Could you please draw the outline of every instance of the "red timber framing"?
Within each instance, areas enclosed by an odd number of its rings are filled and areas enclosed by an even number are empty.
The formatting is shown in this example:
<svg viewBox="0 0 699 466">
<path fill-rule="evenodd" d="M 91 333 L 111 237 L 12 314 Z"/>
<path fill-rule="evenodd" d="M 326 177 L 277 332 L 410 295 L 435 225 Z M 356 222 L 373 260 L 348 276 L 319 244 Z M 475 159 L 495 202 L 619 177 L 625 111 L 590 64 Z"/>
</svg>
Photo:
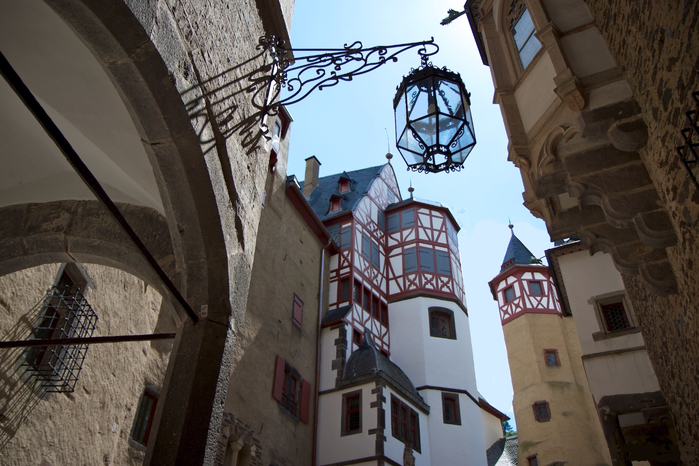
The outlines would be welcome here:
<svg viewBox="0 0 699 466">
<path fill-rule="evenodd" d="M 388 327 L 388 311 L 385 249 L 386 251 L 385 220 L 384 212 L 387 206 L 400 200 L 399 191 L 392 168 L 387 165 L 370 185 L 366 195 L 355 206 L 353 212 L 339 218 L 335 217 L 327 226 L 340 224 L 340 229 L 351 228 L 351 240 L 347 248 L 340 247 L 339 253 L 332 257 L 329 278 L 331 289 L 329 300 L 329 310 L 352 304 L 352 310 L 347 314 L 346 321 L 357 331 L 363 333 L 365 328 L 369 328 L 373 336 L 376 346 L 386 354 L 390 354 L 390 345 Z M 348 283 L 350 292 L 348 297 L 343 295 L 343 283 Z M 368 250 L 363 254 L 363 243 L 368 239 Z M 358 286 L 358 295 L 355 299 L 355 286 Z M 357 348 L 356 344 L 352 344 L 352 352 Z M 363 299 L 366 293 L 368 300 Z"/>
<path fill-rule="evenodd" d="M 501 323 L 504 324 L 526 313 L 556 314 L 563 315 L 557 295 L 556 288 L 548 266 L 516 265 L 502 272 L 492 280 L 489 284 L 493 298 L 498 301 Z M 511 288 L 514 296 L 511 300 L 506 299 L 505 291 Z M 530 282 L 538 282 L 540 289 L 530 286 Z M 532 290 L 541 292 L 541 294 L 532 293 Z"/>
<path fill-rule="evenodd" d="M 456 301 L 463 306 L 464 296 L 463 281 L 459 257 L 458 246 L 449 230 L 458 231 L 458 226 L 448 209 L 416 201 L 410 201 L 387 211 L 387 216 L 399 214 L 397 222 L 398 228 L 387 234 L 387 260 L 388 293 L 390 301 L 405 299 L 414 296 L 427 294 Z M 396 220 L 390 222 L 395 226 Z M 405 215 L 411 211 L 411 216 Z M 413 254 L 416 258 L 413 264 Z"/>
</svg>

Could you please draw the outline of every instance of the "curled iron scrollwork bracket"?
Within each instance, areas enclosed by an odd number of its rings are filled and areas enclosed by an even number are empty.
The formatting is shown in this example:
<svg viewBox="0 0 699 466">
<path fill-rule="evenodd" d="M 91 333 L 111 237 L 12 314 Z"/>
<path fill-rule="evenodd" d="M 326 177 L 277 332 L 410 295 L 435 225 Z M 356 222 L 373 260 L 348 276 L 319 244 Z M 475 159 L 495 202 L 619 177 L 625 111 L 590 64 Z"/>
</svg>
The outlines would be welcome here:
<svg viewBox="0 0 699 466">
<path fill-rule="evenodd" d="M 269 52 L 273 61 L 267 101 L 267 115 L 275 114 L 279 105 L 291 105 L 302 100 L 315 90 L 334 86 L 343 81 L 351 81 L 354 77 L 368 73 L 389 62 L 396 62 L 400 54 L 409 50 L 416 49 L 423 65 L 429 62 L 429 58 L 438 52 L 439 48 L 432 38 L 428 41 L 365 48 L 361 42 L 357 41 L 340 49 L 295 49 L 287 48 L 285 42 L 272 35 L 259 38 L 259 47 Z M 289 94 L 279 99 L 282 88 L 286 89 Z"/>
</svg>

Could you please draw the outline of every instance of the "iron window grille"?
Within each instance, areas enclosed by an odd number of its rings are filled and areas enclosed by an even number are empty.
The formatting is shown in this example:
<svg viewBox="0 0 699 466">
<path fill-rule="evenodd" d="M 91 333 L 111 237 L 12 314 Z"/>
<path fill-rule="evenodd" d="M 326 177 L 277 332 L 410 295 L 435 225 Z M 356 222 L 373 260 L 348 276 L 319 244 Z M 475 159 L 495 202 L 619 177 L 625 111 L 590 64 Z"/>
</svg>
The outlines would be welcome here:
<svg viewBox="0 0 699 466">
<path fill-rule="evenodd" d="M 601 305 L 601 311 L 604 318 L 605 324 L 608 332 L 613 332 L 626 329 L 631 327 L 630 323 L 627 316 L 626 311 L 622 302 L 613 303 Z"/>
<path fill-rule="evenodd" d="M 699 131 L 699 89 L 690 94 L 694 104 L 694 109 L 685 112 L 686 121 L 689 126 L 681 130 L 681 135 L 684 145 L 677 147 L 677 151 L 679 158 L 692 181 L 697 189 L 699 189 L 698 173 L 699 165 Z"/>
<path fill-rule="evenodd" d="M 48 339 L 89 338 L 94 334 L 98 317 L 79 289 L 67 287 L 53 287 L 45 296 L 39 316 L 33 326 L 31 339 Z M 35 381 L 40 389 L 46 392 L 73 392 L 90 345 L 60 345 L 31 347 L 25 351 L 23 365 L 25 376 Z"/>
</svg>

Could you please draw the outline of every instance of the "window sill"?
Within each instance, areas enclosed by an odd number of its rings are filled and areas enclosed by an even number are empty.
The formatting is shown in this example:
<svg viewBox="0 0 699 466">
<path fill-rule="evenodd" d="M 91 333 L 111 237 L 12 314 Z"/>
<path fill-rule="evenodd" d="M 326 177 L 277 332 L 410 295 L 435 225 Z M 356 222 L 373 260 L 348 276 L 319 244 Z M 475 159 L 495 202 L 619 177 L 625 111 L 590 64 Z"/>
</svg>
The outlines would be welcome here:
<svg viewBox="0 0 699 466">
<path fill-rule="evenodd" d="M 128 440 L 128 445 L 139 451 L 145 452 L 147 451 L 147 447 L 141 444 L 129 437 Z"/>
<path fill-rule="evenodd" d="M 601 341 L 609 339 L 633 334 L 640 333 L 641 331 L 640 327 L 632 327 L 632 328 L 611 332 L 596 332 L 592 334 L 593 340 L 596 341 Z"/>
</svg>

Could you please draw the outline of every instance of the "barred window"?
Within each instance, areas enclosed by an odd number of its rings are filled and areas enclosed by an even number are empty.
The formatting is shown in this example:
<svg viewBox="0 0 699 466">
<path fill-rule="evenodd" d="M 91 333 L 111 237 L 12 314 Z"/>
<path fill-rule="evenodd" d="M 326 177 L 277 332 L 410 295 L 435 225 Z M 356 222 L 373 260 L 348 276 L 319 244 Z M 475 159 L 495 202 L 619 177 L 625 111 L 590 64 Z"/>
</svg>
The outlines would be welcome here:
<svg viewBox="0 0 699 466">
<path fill-rule="evenodd" d="M 460 412 L 459 402 L 459 398 L 458 394 L 454 393 L 448 393 L 442 392 L 443 418 L 443 423 L 448 424 L 461 425 Z"/>
<path fill-rule="evenodd" d="M 622 302 L 617 302 L 609 304 L 601 305 L 601 309 L 607 329 L 607 331 L 612 332 L 626 329 L 631 327 L 626 311 Z"/>
<path fill-rule="evenodd" d="M 445 308 L 435 307 L 430 307 L 428 310 L 429 314 L 430 330 L 430 335 L 434 337 L 438 337 L 452 339 L 456 339 L 456 334 L 454 326 L 454 318 L 453 311 Z"/>
<path fill-rule="evenodd" d="M 533 407 L 535 418 L 538 422 L 545 422 L 550 420 L 551 416 L 549 405 L 549 403 L 545 401 L 542 401 L 534 403 Z"/>
</svg>

